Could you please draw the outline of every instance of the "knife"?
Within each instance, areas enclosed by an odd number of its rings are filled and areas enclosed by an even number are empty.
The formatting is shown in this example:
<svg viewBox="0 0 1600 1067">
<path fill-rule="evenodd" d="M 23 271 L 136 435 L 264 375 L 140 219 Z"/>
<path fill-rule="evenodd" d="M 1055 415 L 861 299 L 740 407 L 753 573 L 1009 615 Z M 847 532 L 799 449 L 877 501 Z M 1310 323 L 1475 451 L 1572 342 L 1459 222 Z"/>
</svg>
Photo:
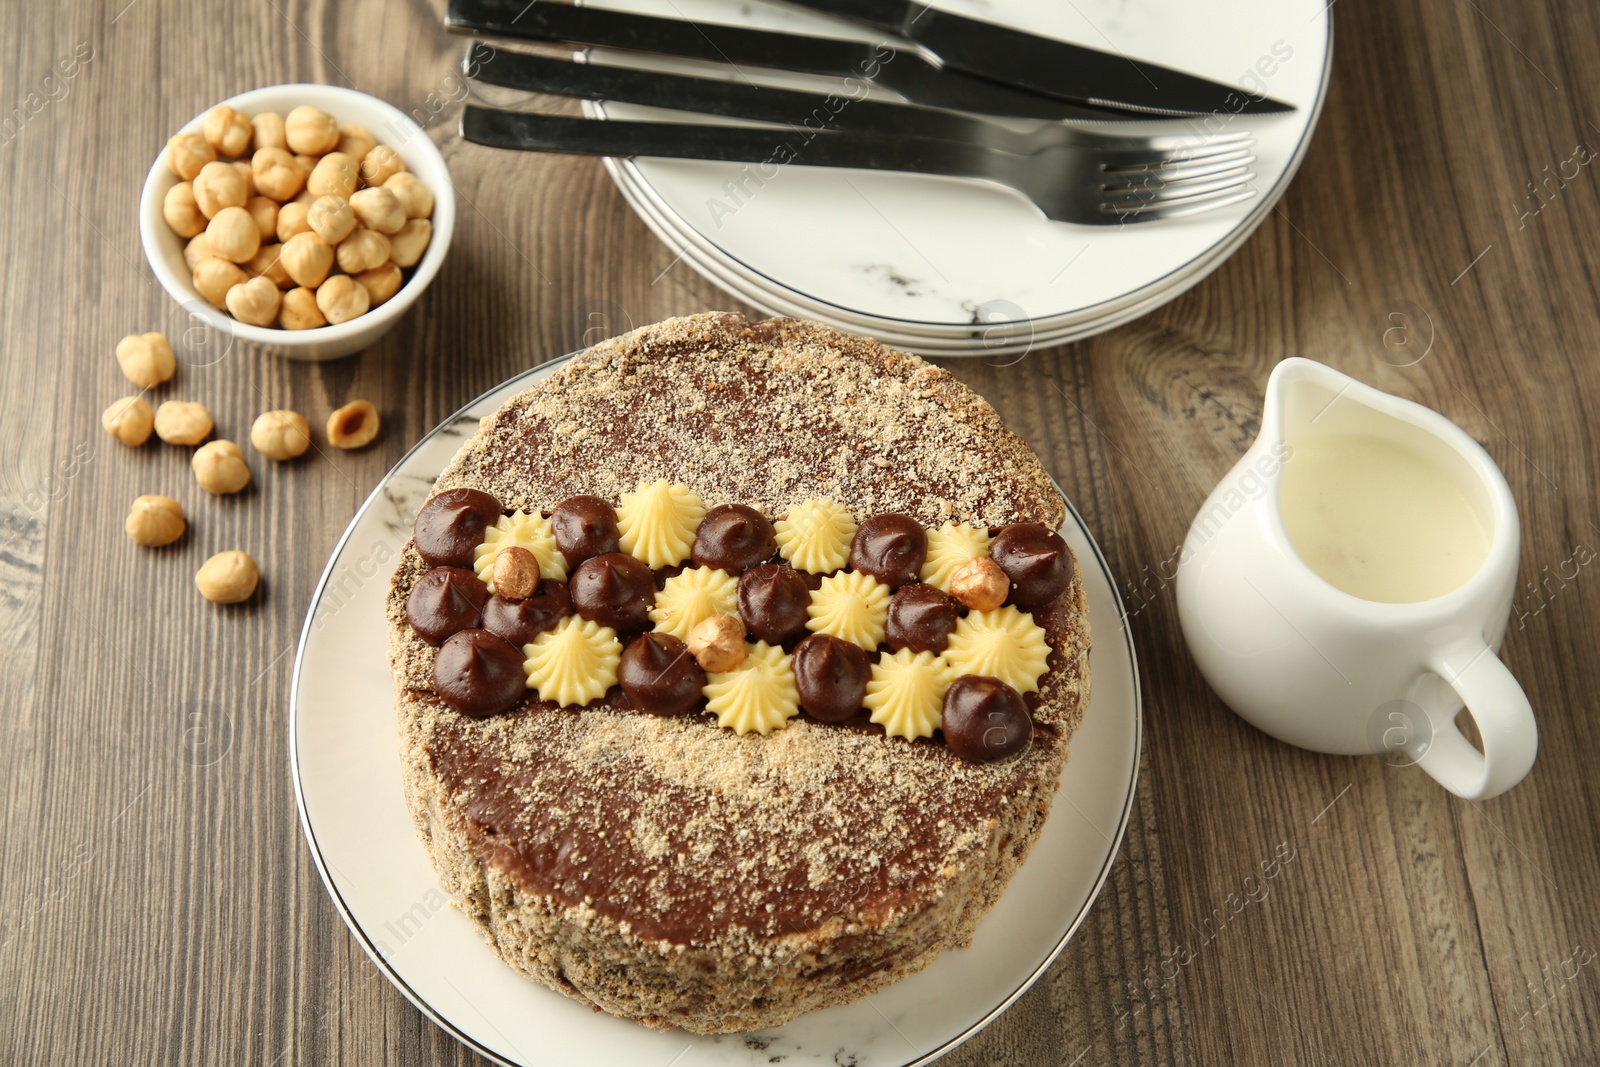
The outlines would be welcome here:
<svg viewBox="0 0 1600 1067">
<path fill-rule="evenodd" d="M 796 5 L 882 29 L 923 46 L 940 65 L 1034 92 L 1093 106 L 1126 108 L 1169 116 L 1247 113 L 1261 114 L 1293 111 L 1292 105 L 1161 66 L 1015 30 L 1005 26 L 945 12 L 914 0 L 789 0 Z"/>
<path fill-rule="evenodd" d="M 970 115 L 912 105 L 759 86 L 735 81 L 694 77 L 517 52 L 474 41 L 463 54 L 462 69 L 473 80 L 509 89 L 597 101 L 619 101 L 816 130 L 835 129 L 899 139 L 910 137 L 978 145 L 1018 155 L 1033 155 L 1052 148 L 1070 147 L 1097 152 L 1164 150 L 1175 159 L 1222 159 L 1221 152 L 1240 165 L 1253 161 L 1249 153 L 1253 140 L 1244 132 L 1201 139 L 1181 136 L 1163 139 L 1142 135 L 1122 137 L 1064 125 L 1049 125 L 1025 133 Z"/>
<path fill-rule="evenodd" d="M 818 75 L 860 79 L 881 85 L 918 104 L 1000 116 L 1054 120 L 1125 121 L 1167 117 L 1105 104 L 1090 107 L 1024 91 L 954 70 L 941 69 L 916 52 L 866 42 L 783 33 L 548 2 L 521 0 L 450 0 L 445 20 L 446 28 L 536 41 L 643 51 L 733 65 L 780 69 Z"/>
</svg>

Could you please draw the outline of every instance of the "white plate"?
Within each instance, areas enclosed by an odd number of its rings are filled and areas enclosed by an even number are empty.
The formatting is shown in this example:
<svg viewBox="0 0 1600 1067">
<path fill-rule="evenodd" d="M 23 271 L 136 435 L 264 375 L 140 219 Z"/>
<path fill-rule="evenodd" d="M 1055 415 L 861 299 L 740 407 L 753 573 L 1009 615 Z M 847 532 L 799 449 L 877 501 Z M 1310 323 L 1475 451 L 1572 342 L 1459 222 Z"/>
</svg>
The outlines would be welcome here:
<svg viewBox="0 0 1600 1067">
<path fill-rule="evenodd" d="M 809 1014 L 778 1030 L 716 1038 L 656 1031 L 602 1014 L 529 982 L 498 961 L 469 919 L 450 908 L 417 838 L 404 800 L 384 616 L 388 581 L 417 511 L 439 473 L 485 416 L 558 366 L 559 360 L 524 373 L 474 401 L 429 434 L 396 465 L 358 511 L 333 553 L 312 601 L 298 649 L 291 692 L 290 745 L 294 786 L 311 853 L 337 907 L 367 954 L 409 999 L 445 1029 L 484 1056 L 520 1067 L 660 1064 L 681 1067 L 764 1065 L 781 1055 L 787 1067 L 852 1062 L 862 1067 L 927 1063 L 990 1022 L 1040 975 L 1078 927 L 1109 872 L 1131 808 L 1141 739 L 1140 693 L 1134 656 L 1110 570 L 1074 509 L 1062 532 L 1082 563 L 1094 634 L 1092 703 L 1077 735 L 1054 809 L 1031 856 L 967 949 L 949 952 L 928 969 L 857 1004 Z"/>
<path fill-rule="evenodd" d="M 1258 138 L 1256 199 L 1191 219 L 1116 228 L 1052 223 L 1019 195 L 993 185 L 914 175 L 790 167 L 746 196 L 729 195 L 726 183 L 740 181 L 744 165 L 648 158 L 612 161 L 609 169 L 636 208 L 648 200 L 656 217 L 645 221 L 704 275 L 764 310 L 812 318 L 879 337 L 928 352 L 938 339 L 975 354 L 1081 337 L 1143 313 L 1199 281 L 1262 222 L 1289 183 L 1306 149 L 1324 98 L 1331 50 L 1331 16 L 1324 0 L 1230 0 L 1197 6 L 1174 0 L 1105 0 L 1063 5 L 1047 0 L 945 0 L 937 6 L 1100 48 L 1114 48 L 1236 85 L 1257 65 L 1266 92 L 1299 107 L 1289 116 L 1230 116 L 1162 125 L 1168 129 L 1248 130 Z M 604 7 L 849 35 L 847 24 L 755 1 L 732 6 L 725 0 L 604 0 Z M 613 102 L 603 110 L 615 118 L 659 116 L 663 113 Z M 978 339 L 972 338 L 975 315 L 985 324 Z"/>
</svg>

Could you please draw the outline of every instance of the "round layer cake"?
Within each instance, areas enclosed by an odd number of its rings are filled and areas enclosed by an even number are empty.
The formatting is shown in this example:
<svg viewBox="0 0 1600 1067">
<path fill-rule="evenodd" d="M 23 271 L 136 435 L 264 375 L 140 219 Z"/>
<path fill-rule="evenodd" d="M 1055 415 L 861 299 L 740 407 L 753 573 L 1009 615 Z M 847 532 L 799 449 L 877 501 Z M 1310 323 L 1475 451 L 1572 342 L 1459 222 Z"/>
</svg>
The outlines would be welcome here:
<svg viewBox="0 0 1600 1067">
<path fill-rule="evenodd" d="M 939 735 L 908 741 L 859 715 L 837 723 L 800 713 L 769 733 L 735 733 L 703 709 L 680 715 L 642 714 L 617 686 L 579 708 L 527 695 L 501 714 L 470 718 L 435 692 L 437 649 L 408 622 L 407 599 L 428 567 L 413 541 L 405 547 L 387 602 L 407 795 L 419 834 L 447 891 L 506 963 L 535 981 L 613 1014 L 656 1027 L 715 1033 L 775 1027 L 804 1012 L 855 1000 L 927 966 L 944 950 L 966 945 L 1040 835 L 1089 694 L 1089 626 L 1077 567 L 1064 593 L 1030 611 L 1050 646 L 1046 666 L 1027 702 L 1032 740 L 1022 753 L 985 763 L 961 759 Z M 812 497 L 837 501 L 861 519 L 894 512 L 932 529 L 954 522 L 992 531 L 1018 522 L 1060 527 L 1065 506 L 1040 462 L 983 401 L 942 370 L 874 342 L 808 323 L 711 314 L 671 320 L 596 345 L 486 419 L 438 480 L 436 490 L 473 489 L 535 516 L 579 494 L 614 502 L 657 478 L 689 488 L 709 506 L 743 504 L 777 520 Z"/>
</svg>

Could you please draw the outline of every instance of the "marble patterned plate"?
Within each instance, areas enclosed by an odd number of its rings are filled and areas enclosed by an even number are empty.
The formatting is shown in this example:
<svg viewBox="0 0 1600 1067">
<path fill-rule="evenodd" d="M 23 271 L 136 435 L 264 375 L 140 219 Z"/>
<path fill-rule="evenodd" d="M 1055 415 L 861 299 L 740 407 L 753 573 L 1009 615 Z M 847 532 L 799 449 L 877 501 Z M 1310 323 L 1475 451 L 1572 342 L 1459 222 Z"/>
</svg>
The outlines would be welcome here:
<svg viewBox="0 0 1600 1067">
<path fill-rule="evenodd" d="M 1299 106 L 1290 115 L 1239 117 L 1229 114 L 1167 124 L 1172 132 L 1247 130 L 1258 138 L 1255 200 L 1189 219 L 1120 228 L 1079 226 L 1049 221 L 1020 195 L 993 184 L 915 175 L 799 167 L 776 167 L 776 176 L 742 164 L 647 158 L 607 160 L 613 179 L 647 224 L 694 269 L 739 298 L 767 311 L 822 321 L 929 354 L 1000 354 L 1076 339 L 1131 319 L 1178 295 L 1213 271 L 1270 213 L 1304 157 L 1326 93 L 1331 55 L 1331 6 L 1323 0 L 1223 0 L 1198 6 L 1177 0 L 1089 0 L 1069 5 L 1043 0 L 939 0 L 937 6 L 1104 49 L 1126 52 L 1269 93 Z M 752 0 L 600 0 L 597 6 L 876 40 L 871 33 L 791 7 Z M 672 118 L 675 113 L 610 102 L 591 111 L 615 118 Z M 628 63 L 710 73 L 695 65 L 633 56 Z M 794 130 L 774 129 L 775 147 L 805 136 L 798 118 Z M 739 76 L 779 84 L 800 84 L 743 70 Z M 613 62 L 614 53 L 595 52 L 596 61 Z"/>
<path fill-rule="evenodd" d="M 1081 518 L 1072 507 L 1062 533 L 1081 560 L 1094 635 L 1092 701 L 1079 732 L 1051 815 L 1030 857 L 967 949 L 949 951 L 928 969 L 861 1002 L 809 1014 L 777 1030 L 713 1037 L 657 1031 L 611 1017 L 527 981 L 499 961 L 470 921 L 449 906 L 413 828 L 403 793 L 384 614 L 388 582 L 415 515 L 437 476 L 485 416 L 556 368 L 559 360 L 521 374 L 472 402 L 421 440 L 381 482 L 357 513 L 337 545 L 313 597 L 297 652 L 290 698 L 291 772 L 304 830 L 313 859 L 339 912 L 370 959 L 417 1007 L 459 1040 L 495 1062 L 522 1067 L 583 1063 L 589 1067 L 755 1067 L 779 1060 L 787 1067 L 849 1063 L 862 1067 L 897 1067 L 931 1062 L 991 1021 L 1038 978 L 1079 926 L 1109 873 L 1131 811 L 1141 740 L 1140 682 L 1114 579 Z"/>
</svg>

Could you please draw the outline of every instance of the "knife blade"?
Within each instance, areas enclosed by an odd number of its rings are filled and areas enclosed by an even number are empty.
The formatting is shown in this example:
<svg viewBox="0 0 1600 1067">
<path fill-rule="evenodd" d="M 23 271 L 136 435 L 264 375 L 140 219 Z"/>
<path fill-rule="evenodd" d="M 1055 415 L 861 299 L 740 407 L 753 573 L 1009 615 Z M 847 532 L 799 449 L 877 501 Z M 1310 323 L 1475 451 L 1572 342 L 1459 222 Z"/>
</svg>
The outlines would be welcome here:
<svg viewBox="0 0 1600 1067">
<path fill-rule="evenodd" d="M 890 32 L 924 47 L 942 66 L 1035 92 L 1093 106 L 1130 108 L 1169 116 L 1246 113 L 1261 114 L 1293 111 L 1292 105 L 1162 66 L 1016 30 L 1006 26 L 945 12 L 915 0 L 788 0 L 797 6 L 819 11 Z"/>
<path fill-rule="evenodd" d="M 1019 118 L 1091 121 L 1136 121 L 1163 117 L 1146 112 L 1099 105 L 1090 107 L 1024 91 L 957 71 L 941 69 L 916 52 L 898 50 L 886 44 L 784 33 L 564 4 L 515 0 L 450 0 L 445 19 L 446 28 L 534 41 L 641 51 L 740 66 L 760 67 L 874 82 L 924 106 Z"/>
<path fill-rule="evenodd" d="M 463 54 L 462 69 L 473 80 L 509 89 L 597 101 L 618 101 L 784 125 L 812 130 L 834 129 L 898 138 L 912 137 L 975 144 L 1018 155 L 1031 155 L 1045 149 L 1070 145 L 1088 151 L 1146 150 L 1163 143 L 1143 135 L 1125 137 L 1069 126 L 1048 126 L 1024 133 L 974 116 L 913 105 L 760 86 L 728 80 L 703 78 L 518 52 L 474 41 Z M 1199 141 L 1181 136 L 1169 139 L 1173 152 L 1230 144 L 1245 150 L 1250 142 L 1244 132 Z"/>
</svg>

